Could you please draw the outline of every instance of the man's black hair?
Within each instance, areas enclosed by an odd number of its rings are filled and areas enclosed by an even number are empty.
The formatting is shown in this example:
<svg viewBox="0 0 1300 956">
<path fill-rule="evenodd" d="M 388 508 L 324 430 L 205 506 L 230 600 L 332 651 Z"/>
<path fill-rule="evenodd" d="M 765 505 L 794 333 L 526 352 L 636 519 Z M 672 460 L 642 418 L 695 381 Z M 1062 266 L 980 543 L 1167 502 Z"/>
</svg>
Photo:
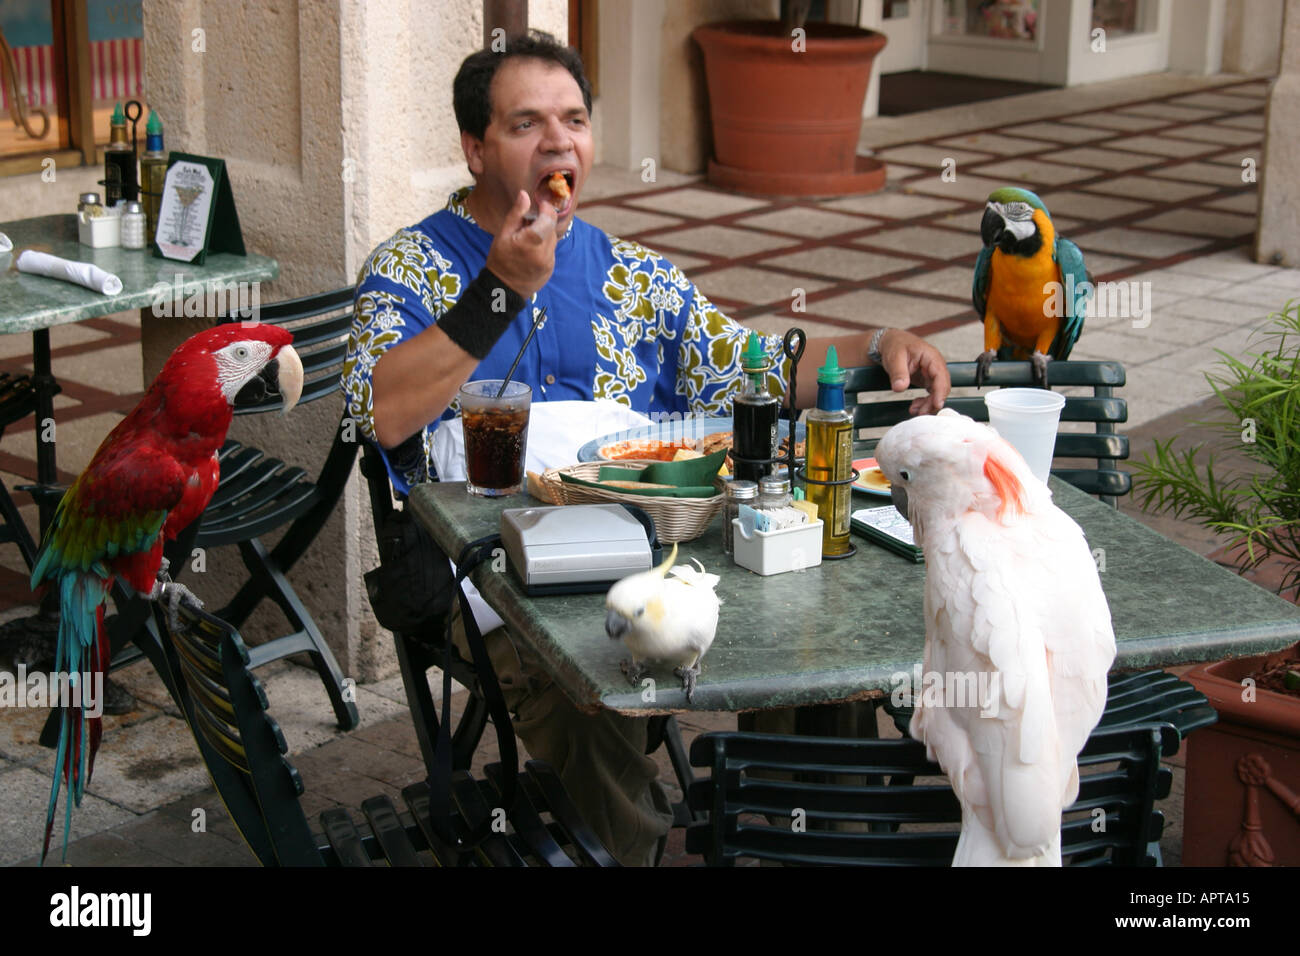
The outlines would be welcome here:
<svg viewBox="0 0 1300 956">
<path fill-rule="evenodd" d="M 453 84 L 453 103 L 459 129 L 482 140 L 491 118 L 490 84 L 499 67 L 512 57 L 528 57 L 553 63 L 567 70 L 579 85 L 588 114 L 592 109 L 591 90 L 579 55 L 574 49 L 560 44 L 555 38 L 545 32 L 535 30 L 505 40 L 504 50 L 497 52 L 489 48 L 473 53 L 462 62 Z"/>
</svg>

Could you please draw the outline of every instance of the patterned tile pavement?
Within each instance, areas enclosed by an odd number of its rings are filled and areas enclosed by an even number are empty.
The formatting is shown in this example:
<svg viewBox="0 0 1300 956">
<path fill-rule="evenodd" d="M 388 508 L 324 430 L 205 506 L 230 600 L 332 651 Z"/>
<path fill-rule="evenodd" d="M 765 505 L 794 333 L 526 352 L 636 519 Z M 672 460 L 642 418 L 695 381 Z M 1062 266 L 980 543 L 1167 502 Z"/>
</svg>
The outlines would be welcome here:
<svg viewBox="0 0 1300 956">
<path fill-rule="evenodd" d="M 1058 115 L 1016 108 L 1041 94 L 1015 99 L 986 127 L 908 139 L 906 130 L 927 127 L 923 113 L 877 151 L 890 161 L 889 185 L 880 194 L 823 200 L 765 199 L 723 193 L 696 179 L 667 173 L 657 185 L 605 167 L 595 170 L 581 214 L 613 234 L 638 240 L 669 255 L 719 306 L 749 325 L 774 332 L 798 323 L 814 335 L 891 324 L 928 336 L 950 360 L 972 360 L 983 342 L 968 296 L 984 197 L 996 185 L 1022 185 L 1040 193 L 1063 233 L 1083 246 L 1094 279 L 1149 282 L 1153 302 L 1145 324 L 1120 315 L 1092 317 L 1074 354 L 1080 358 L 1121 358 L 1129 371 L 1130 432 L 1135 452 L 1204 414 L 1208 389 L 1198 373 L 1212 367 L 1214 346 L 1240 352 L 1265 314 L 1300 292 L 1300 271 L 1256 265 L 1247 256 L 1257 206 L 1256 185 L 1243 179 L 1243 160 L 1259 161 L 1266 81 L 1227 78 L 1215 88 L 1145 97 L 1140 92 L 1112 106 Z M 79 864 L 252 864 L 250 857 L 197 767 L 166 695 L 148 667 L 135 666 L 120 675 L 142 703 L 136 713 L 108 720 L 104 763 L 75 825 L 70 861 Z M 303 806 L 311 814 L 382 791 L 394 793 L 420 773 L 419 755 L 398 679 L 360 688 L 363 727 L 349 735 L 336 735 L 311 674 L 283 663 L 264 674 L 270 700 L 308 787 Z M 55 330 L 53 363 L 64 392 L 57 401 L 61 478 L 69 481 L 140 394 L 139 327 L 135 316 L 120 315 Z M 11 795 L 0 836 L 0 864 L 31 863 L 53 757 L 34 743 L 41 715 L 13 710 L 0 716 L 0 790 Z M 34 478 L 33 422 L 12 425 L 0 442 L 0 477 L 11 485 Z M 0 548 L 0 617 L 25 613 L 30 596 L 12 548 Z M 1162 516 L 1134 515 L 1204 554 L 1222 543 L 1197 528 Z M 1181 771 L 1176 771 L 1175 792 L 1167 802 L 1166 860 L 1176 863 L 1181 845 Z M 29 338 L 0 337 L 0 370 L 29 371 Z M 734 726 L 729 714 L 689 714 L 681 720 L 688 742 L 697 733 Z M 200 839 L 190 825 L 196 808 L 207 811 L 209 839 Z M 665 863 L 689 864 L 675 830 Z M 490 739 L 480 749 L 475 766 L 495 758 Z M 803 290 L 806 310 L 794 311 L 796 290 Z M 672 779 L 665 759 L 660 776 Z"/>
</svg>

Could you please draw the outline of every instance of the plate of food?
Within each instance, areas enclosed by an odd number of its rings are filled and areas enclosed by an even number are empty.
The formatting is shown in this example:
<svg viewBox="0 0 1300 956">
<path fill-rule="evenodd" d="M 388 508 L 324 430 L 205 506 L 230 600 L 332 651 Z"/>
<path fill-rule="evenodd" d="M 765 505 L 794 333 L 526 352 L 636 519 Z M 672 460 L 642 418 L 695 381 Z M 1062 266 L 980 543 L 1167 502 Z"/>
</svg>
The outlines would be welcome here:
<svg viewBox="0 0 1300 956">
<path fill-rule="evenodd" d="M 629 429 L 589 441 L 578 450 L 578 462 L 633 459 L 672 460 L 681 453 L 706 455 L 723 448 L 730 448 L 732 443 L 732 420 L 728 418 L 687 418 L 663 421 L 652 425 Z M 803 455 L 806 427 L 800 422 L 796 427 L 796 455 Z M 790 426 L 782 420 L 778 425 L 783 450 Z M 729 456 L 725 466 L 730 470 L 731 465 Z"/>
<path fill-rule="evenodd" d="M 891 497 L 891 485 L 889 481 L 884 475 L 875 458 L 866 458 L 853 461 L 852 466 L 859 472 L 859 476 L 852 486 L 855 490 L 887 498 Z"/>
</svg>

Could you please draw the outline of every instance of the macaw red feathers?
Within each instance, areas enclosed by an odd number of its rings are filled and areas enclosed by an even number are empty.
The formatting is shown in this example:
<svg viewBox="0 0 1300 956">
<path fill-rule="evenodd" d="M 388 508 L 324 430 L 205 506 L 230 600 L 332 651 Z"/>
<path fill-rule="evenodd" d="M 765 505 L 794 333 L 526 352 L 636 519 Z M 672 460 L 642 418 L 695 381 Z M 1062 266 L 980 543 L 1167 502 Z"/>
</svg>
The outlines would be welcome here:
<svg viewBox="0 0 1300 956">
<path fill-rule="evenodd" d="M 77 675 L 85 704 L 86 683 L 101 688 L 108 657 L 108 642 L 104 627 L 104 603 L 115 578 L 121 578 L 138 593 L 152 595 L 161 565 L 164 545 L 200 517 L 219 483 L 220 471 L 217 453 L 225 440 L 235 398 L 251 386 L 260 396 L 269 388 L 281 389 L 287 408 L 297 401 L 302 382 L 302 365 L 291 345 L 291 332 L 277 326 L 230 324 L 199 332 L 175 350 L 138 405 L 106 436 L 85 470 L 64 495 L 46 532 L 32 574 L 32 588 L 50 580 L 60 591 L 60 619 L 55 662 L 56 675 Z M 99 710 L 70 706 L 63 711 L 42 859 L 48 851 L 61 779 L 69 784 L 64 833 L 65 854 L 70 828 L 72 801 L 79 805 L 90 776 L 101 733 Z"/>
</svg>

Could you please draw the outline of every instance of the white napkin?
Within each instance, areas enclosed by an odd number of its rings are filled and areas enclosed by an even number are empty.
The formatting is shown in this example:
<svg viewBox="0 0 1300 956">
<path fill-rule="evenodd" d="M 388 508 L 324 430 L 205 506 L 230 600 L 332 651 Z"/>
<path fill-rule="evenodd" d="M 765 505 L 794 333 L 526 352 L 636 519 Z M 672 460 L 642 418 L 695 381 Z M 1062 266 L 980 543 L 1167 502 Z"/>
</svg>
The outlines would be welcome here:
<svg viewBox="0 0 1300 956">
<path fill-rule="evenodd" d="M 7 252 L 13 249 L 13 243 L 4 233 L 0 232 L 0 252 Z"/>
<path fill-rule="evenodd" d="M 573 401 L 537 402 L 531 406 L 527 439 L 526 470 L 540 472 L 548 468 L 565 466 L 576 462 L 578 449 L 589 441 L 615 432 L 652 424 L 651 419 L 617 402 L 605 399 L 593 402 Z M 462 421 L 458 418 L 442 423 L 435 433 L 433 447 L 434 463 L 440 480 L 459 481 L 466 478 Z M 469 580 L 463 584 L 474 616 L 483 635 L 500 626 L 504 621 L 485 602 Z"/>
<path fill-rule="evenodd" d="M 105 295 L 115 295 L 121 292 L 123 287 L 120 278 L 90 263 L 73 261 L 28 249 L 19 256 L 16 264 L 19 271 L 48 277 L 77 284 Z"/>
</svg>

